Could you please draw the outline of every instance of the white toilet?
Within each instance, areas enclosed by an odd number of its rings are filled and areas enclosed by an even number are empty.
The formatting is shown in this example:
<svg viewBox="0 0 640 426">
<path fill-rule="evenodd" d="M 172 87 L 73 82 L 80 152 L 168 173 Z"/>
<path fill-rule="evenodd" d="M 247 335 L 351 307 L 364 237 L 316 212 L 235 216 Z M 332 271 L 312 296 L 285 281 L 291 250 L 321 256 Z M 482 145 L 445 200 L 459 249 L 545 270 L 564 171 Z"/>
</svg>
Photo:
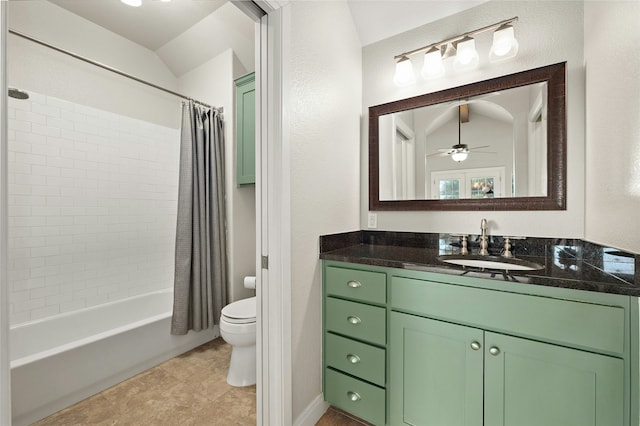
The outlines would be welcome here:
<svg viewBox="0 0 640 426">
<path fill-rule="evenodd" d="M 220 332 L 223 339 L 232 346 L 231 360 L 227 377 L 227 384 L 234 386 L 248 386 L 256 383 L 256 296 L 231 303 L 223 308 L 220 320 Z M 248 277 L 253 279 L 255 289 L 255 277 Z M 245 278 L 245 287 L 249 288 Z"/>
</svg>

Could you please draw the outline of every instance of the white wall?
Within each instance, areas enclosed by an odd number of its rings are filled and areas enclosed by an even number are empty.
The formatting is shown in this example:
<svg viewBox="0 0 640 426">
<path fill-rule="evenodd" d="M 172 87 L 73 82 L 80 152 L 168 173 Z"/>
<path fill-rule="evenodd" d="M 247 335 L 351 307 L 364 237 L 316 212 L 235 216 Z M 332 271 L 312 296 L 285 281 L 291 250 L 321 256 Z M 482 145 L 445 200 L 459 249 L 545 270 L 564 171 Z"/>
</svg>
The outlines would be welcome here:
<svg viewBox="0 0 640 426">
<path fill-rule="evenodd" d="M 7 80 L 9 85 L 38 92 L 84 105 L 175 128 L 180 126 L 179 103 L 174 96 L 57 52 L 11 34 L 8 38 Z M 59 47 L 84 56 L 172 90 L 176 89 L 178 82 L 161 60 L 151 51 L 46 1 L 9 2 L 8 20 L 11 28 Z"/>
<path fill-rule="evenodd" d="M 583 59 L 583 7 L 581 2 L 566 1 L 540 2 L 496 1 L 486 3 L 452 16 L 365 47 L 363 51 L 363 115 L 367 117 L 369 106 L 444 89 L 559 62 L 567 61 L 568 71 L 567 107 L 568 117 L 568 190 L 566 211 L 532 212 L 515 211 L 487 212 L 377 212 L 379 229 L 399 231 L 478 233 L 480 220 L 484 217 L 490 220 L 490 232 L 497 234 L 509 234 L 545 237 L 584 237 L 584 82 Z M 426 82 L 419 77 L 416 86 L 398 89 L 392 82 L 395 64 L 393 58 L 397 54 L 506 19 L 517 15 L 520 20 L 514 25 L 521 51 L 514 60 L 501 64 L 489 64 L 487 59 L 491 40 L 491 32 L 476 37 L 476 42 L 480 57 L 479 69 L 460 75 L 450 73 L 440 79 Z M 368 128 L 363 125 L 361 157 L 361 227 L 366 229 L 368 206 Z M 413 67 L 419 71 L 418 58 Z"/>
<path fill-rule="evenodd" d="M 295 421 L 321 391 L 321 269 L 318 254 L 318 239 L 321 235 L 358 229 L 359 197 L 359 135 L 361 84 L 361 49 L 346 1 L 307 1 L 289 3 L 285 8 L 283 30 L 285 60 L 283 66 L 284 101 L 283 144 L 284 156 L 290 175 L 285 179 L 291 183 L 290 192 L 282 195 L 290 206 L 291 224 L 290 253 L 284 255 L 290 259 L 291 270 L 290 281 L 291 292 L 292 386 L 292 417 Z"/>
<path fill-rule="evenodd" d="M 640 208 L 640 56 L 637 49 L 640 44 L 640 28 L 636 20 L 640 14 L 640 1 L 585 2 L 585 19 L 584 24 L 586 79 L 586 218 L 585 238 L 590 241 L 640 253 L 640 223 L 637 219 Z"/>
<path fill-rule="evenodd" d="M 234 118 L 235 104 L 234 79 L 245 74 L 246 70 L 235 57 L 234 52 L 230 49 L 178 78 L 179 88 L 182 93 L 213 105 L 224 108 L 225 126 L 225 175 L 226 181 L 228 250 L 229 256 L 229 299 L 232 301 L 252 296 L 254 291 L 243 288 L 243 278 L 247 275 L 255 276 L 255 247 L 256 243 L 255 222 L 255 185 L 236 185 L 236 175 L 235 122 Z"/>
<path fill-rule="evenodd" d="M 28 100 L 10 99 L 8 111 L 8 163 L 9 249 L 8 280 L 10 287 L 11 325 L 171 287 L 173 283 L 173 246 L 175 238 L 179 144 L 178 130 L 81 105 L 30 91 Z"/>
</svg>

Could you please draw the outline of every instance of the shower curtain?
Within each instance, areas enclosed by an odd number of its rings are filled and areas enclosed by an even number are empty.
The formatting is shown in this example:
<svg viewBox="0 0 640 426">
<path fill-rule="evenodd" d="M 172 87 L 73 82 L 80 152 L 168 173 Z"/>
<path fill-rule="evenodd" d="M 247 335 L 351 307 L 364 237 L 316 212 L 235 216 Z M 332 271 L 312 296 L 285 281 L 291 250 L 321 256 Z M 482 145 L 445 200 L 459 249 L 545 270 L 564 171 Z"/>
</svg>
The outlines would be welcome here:
<svg viewBox="0 0 640 426">
<path fill-rule="evenodd" d="M 224 180 L 224 142 L 222 117 L 219 112 L 191 101 L 184 101 L 182 107 L 182 121 L 180 157 L 178 206 L 175 255 L 174 298 L 171 334 L 185 334 L 190 330 L 198 331 L 212 327 L 218 321 L 227 297 L 226 291 L 227 273 Z"/>
</svg>

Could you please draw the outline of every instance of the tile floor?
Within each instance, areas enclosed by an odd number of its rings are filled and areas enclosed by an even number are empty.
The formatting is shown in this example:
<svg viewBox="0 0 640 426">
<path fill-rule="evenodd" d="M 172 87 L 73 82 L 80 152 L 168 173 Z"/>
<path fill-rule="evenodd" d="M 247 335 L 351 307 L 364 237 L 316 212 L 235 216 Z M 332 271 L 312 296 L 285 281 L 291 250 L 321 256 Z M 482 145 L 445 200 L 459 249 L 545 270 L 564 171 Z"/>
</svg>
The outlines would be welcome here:
<svg viewBox="0 0 640 426">
<path fill-rule="evenodd" d="M 250 426 L 256 424 L 256 386 L 238 388 L 226 384 L 226 373 L 232 347 L 219 338 L 170 360 L 37 422 L 32 426 L 84 426 L 88 425 L 147 426 Z M 316 425 L 323 426 L 362 426 L 360 422 L 350 418 L 337 410 L 329 409 Z"/>
</svg>

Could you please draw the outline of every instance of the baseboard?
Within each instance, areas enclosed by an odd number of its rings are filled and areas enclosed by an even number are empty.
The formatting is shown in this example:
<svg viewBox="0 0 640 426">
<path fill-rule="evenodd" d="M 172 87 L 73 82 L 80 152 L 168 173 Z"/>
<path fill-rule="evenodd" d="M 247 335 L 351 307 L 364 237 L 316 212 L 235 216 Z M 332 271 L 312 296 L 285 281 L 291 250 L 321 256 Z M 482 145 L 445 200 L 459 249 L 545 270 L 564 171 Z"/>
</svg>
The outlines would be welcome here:
<svg viewBox="0 0 640 426">
<path fill-rule="evenodd" d="M 327 410 L 330 405 L 324 401 L 323 394 L 321 393 L 311 402 L 294 422 L 293 425 L 296 426 L 314 426 L 317 422 Z"/>
</svg>

